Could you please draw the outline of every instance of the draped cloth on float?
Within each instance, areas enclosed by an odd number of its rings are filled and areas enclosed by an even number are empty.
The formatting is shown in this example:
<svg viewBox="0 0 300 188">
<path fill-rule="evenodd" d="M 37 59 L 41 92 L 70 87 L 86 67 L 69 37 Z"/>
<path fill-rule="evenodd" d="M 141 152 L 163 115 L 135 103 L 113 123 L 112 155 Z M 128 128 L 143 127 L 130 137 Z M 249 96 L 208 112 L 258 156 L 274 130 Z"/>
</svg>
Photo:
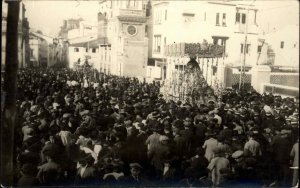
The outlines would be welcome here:
<svg viewBox="0 0 300 188">
<path fill-rule="evenodd" d="M 185 83 L 185 100 L 193 103 L 200 104 L 204 104 L 207 102 L 207 98 L 213 95 L 213 91 L 211 89 L 208 85 L 205 79 L 197 61 L 196 62 L 195 58 L 191 58 L 189 62 L 188 62 L 185 70 L 183 82 Z"/>
</svg>

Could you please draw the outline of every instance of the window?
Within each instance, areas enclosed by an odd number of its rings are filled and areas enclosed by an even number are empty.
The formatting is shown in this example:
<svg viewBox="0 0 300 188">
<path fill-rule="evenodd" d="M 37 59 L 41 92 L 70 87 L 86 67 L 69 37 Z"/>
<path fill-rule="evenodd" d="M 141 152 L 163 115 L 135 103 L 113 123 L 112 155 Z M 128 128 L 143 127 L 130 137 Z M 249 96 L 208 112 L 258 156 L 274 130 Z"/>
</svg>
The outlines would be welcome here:
<svg viewBox="0 0 300 188">
<path fill-rule="evenodd" d="M 244 44 L 241 44 L 241 53 L 243 53 L 244 49 Z"/>
<path fill-rule="evenodd" d="M 226 13 L 223 13 L 222 26 L 226 26 Z"/>
<path fill-rule="evenodd" d="M 93 48 L 92 51 L 92 53 L 96 53 L 96 48 Z"/>
<path fill-rule="evenodd" d="M 217 45 L 218 43 L 218 38 L 213 38 L 213 44 Z"/>
<path fill-rule="evenodd" d="M 153 59 L 148 59 L 147 66 L 155 66 L 155 60 Z"/>
<path fill-rule="evenodd" d="M 217 13 L 216 16 L 216 26 L 219 26 L 219 13 Z"/>
<path fill-rule="evenodd" d="M 164 45 L 166 45 L 166 37 L 164 37 Z"/>
<path fill-rule="evenodd" d="M 33 49 L 30 49 L 30 57 L 33 57 Z"/>
<path fill-rule="evenodd" d="M 165 20 L 167 20 L 167 10 L 165 10 Z"/>
<path fill-rule="evenodd" d="M 281 47 L 283 50 L 284 46 L 284 41 L 281 41 L 280 45 L 280 49 Z"/>
<path fill-rule="evenodd" d="M 240 13 L 237 12 L 236 15 L 236 23 L 240 23 Z"/>
<path fill-rule="evenodd" d="M 250 53 L 250 44 L 247 44 L 246 49 L 246 54 Z"/>
<path fill-rule="evenodd" d="M 74 48 L 74 52 L 79 52 L 79 48 Z"/>
<path fill-rule="evenodd" d="M 130 4 L 130 0 L 128 0 L 127 3 L 126 7 L 129 8 Z"/>
<path fill-rule="evenodd" d="M 259 53 L 261 53 L 262 47 L 262 45 L 259 45 L 257 51 Z"/>
<path fill-rule="evenodd" d="M 243 13 L 242 16 L 242 24 L 245 24 L 246 22 L 246 14 Z"/>
<path fill-rule="evenodd" d="M 88 48 L 86 48 L 86 52 L 88 52 Z"/>
<path fill-rule="evenodd" d="M 160 12 L 159 10 L 155 12 L 155 19 L 154 20 L 155 24 L 160 24 L 161 22 L 161 13 L 162 15 L 161 10 Z"/>
<path fill-rule="evenodd" d="M 206 11 L 204 14 L 204 21 L 206 21 Z"/>
<path fill-rule="evenodd" d="M 250 44 L 248 44 L 247 43 L 246 47 L 245 51 L 246 49 L 246 54 L 250 53 Z M 241 53 L 244 53 L 244 48 L 245 48 L 244 44 L 241 44 Z"/>
<path fill-rule="evenodd" d="M 146 24 L 145 29 L 145 34 L 147 38 L 148 35 L 148 26 Z"/>
<path fill-rule="evenodd" d="M 161 35 L 155 35 L 154 38 L 154 52 L 160 52 L 161 46 Z"/>
</svg>

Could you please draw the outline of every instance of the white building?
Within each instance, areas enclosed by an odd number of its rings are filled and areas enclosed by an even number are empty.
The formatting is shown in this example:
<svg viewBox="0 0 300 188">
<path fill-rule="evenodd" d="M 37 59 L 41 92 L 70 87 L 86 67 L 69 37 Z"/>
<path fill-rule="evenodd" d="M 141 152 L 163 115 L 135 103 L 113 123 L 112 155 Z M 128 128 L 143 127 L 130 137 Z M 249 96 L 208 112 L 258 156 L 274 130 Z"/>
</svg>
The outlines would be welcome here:
<svg viewBox="0 0 300 188">
<path fill-rule="evenodd" d="M 256 21 L 256 15 L 258 10 L 252 5 L 242 4 L 238 4 L 234 2 L 220 1 L 153 1 L 152 4 L 153 28 L 152 39 L 153 37 L 152 56 L 155 60 L 155 67 L 161 67 L 161 78 L 163 79 L 171 76 L 166 74 L 170 71 L 175 70 L 175 67 L 187 65 L 186 64 L 189 59 L 188 57 L 166 57 L 164 54 L 164 46 L 176 43 L 202 43 L 203 40 L 207 40 L 207 42 L 225 46 L 224 60 L 222 60 L 225 64 L 240 67 L 244 60 L 244 51 L 246 48 L 246 54 L 245 65 L 249 67 L 256 64 L 257 58 L 258 27 Z M 245 49 L 245 35 L 247 29 L 247 44 Z"/>
<path fill-rule="evenodd" d="M 67 54 L 68 54 L 69 67 L 74 69 L 75 62 L 76 64 L 80 58 L 80 64 L 82 65 L 87 57 L 88 60 L 90 64 L 91 63 L 96 69 L 100 70 L 100 57 L 98 44 L 97 39 L 97 23 L 90 22 L 86 21 L 80 21 L 79 23 L 79 27 L 77 28 L 72 29 L 67 32 L 67 39 L 69 43 L 68 50 Z"/>
<path fill-rule="evenodd" d="M 274 65 L 277 66 L 291 67 L 299 69 L 299 25 L 289 25 L 279 30 L 266 34 L 265 37 L 266 42 L 269 44 L 274 51 L 275 55 L 274 61 Z"/>
</svg>

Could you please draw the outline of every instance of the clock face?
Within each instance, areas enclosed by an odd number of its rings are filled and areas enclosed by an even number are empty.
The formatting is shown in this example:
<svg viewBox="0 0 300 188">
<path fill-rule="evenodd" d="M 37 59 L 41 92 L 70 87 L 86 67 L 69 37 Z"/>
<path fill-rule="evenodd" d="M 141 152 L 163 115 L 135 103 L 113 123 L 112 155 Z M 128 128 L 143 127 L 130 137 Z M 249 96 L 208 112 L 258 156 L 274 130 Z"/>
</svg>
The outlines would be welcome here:
<svg viewBox="0 0 300 188">
<path fill-rule="evenodd" d="M 127 28 L 127 30 L 128 34 L 132 35 L 132 36 L 136 34 L 137 32 L 137 28 L 135 26 L 131 25 L 130 24 Z"/>
</svg>

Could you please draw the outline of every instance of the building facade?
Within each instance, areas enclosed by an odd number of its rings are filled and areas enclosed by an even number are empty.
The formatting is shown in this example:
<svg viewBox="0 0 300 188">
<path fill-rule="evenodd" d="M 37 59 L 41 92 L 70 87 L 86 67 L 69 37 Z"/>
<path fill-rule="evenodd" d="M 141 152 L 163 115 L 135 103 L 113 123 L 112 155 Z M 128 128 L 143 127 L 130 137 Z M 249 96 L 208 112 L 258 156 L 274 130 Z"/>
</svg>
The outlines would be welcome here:
<svg viewBox="0 0 300 188">
<path fill-rule="evenodd" d="M 48 42 L 44 39 L 35 35 L 31 34 L 30 35 L 29 43 L 30 49 L 30 62 L 28 66 L 29 67 L 47 67 L 48 65 L 48 57 L 49 51 Z"/>
<path fill-rule="evenodd" d="M 98 15 L 98 38 L 100 42 L 99 46 L 99 50 L 102 55 L 100 56 L 107 54 L 107 58 L 102 60 L 103 66 L 102 71 L 111 73 L 111 74 L 123 76 L 128 76 L 145 77 L 148 57 L 148 40 L 146 36 L 146 2 L 139 0 L 105 0 L 100 2 L 100 11 Z"/>
<path fill-rule="evenodd" d="M 19 19 L 18 30 L 18 68 L 22 68 L 26 67 L 29 62 L 30 51 L 29 48 L 29 23 L 27 19 L 26 17 L 25 19 L 25 13 L 26 11 L 24 3 L 21 2 L 20 5 Z M 7 3 L 2 3 L 2 21 L 1 26 L 2 24 L 1 31 L 2 38 L 1 41 L 1 69 L 3 70 L 5 66 L 6 46 L 7 16 L 8 7 Z"/>
<path fill-rule="evenodd" d="M 67 54 L 68 58 L 68 64 L 70 68 L 74 68 L 78 62 L 79 58 L 80 60 L 80 66 L 84 63 L 87 58 L 89 62 L 95 68 L 99 70 L 100 66 L 99 49 L 97 42 L 97 23 L 95 23 L 84 21 L 80 21 L 78 24 L 78 28 L 70 29 L 67 33 L 68 38 L 66 39 L 68 42 Z"/>
<path fill-rule="evenodd" d="M 185 43 L 201 43 L 205 40 L 210 44 L 218 44 L 224 46 L 224 55 L 222 59 L 218 59 L 223 63 L 235 67 L 240 67 L 245 60 L 246 68 L 256 64 L 257 56 L 258 27 L 256 23 L 256 15 L 258 10 L 254 6 L 247 4 L 238 4 L 234 2 L 220 1 L 190 1 L 186 2 L 180 1 L 152 1 L 153 28 L 152 37 L 153 41 L 152 52 L 152 57 L 155 61 L 154 66 L 161 68 L 161 75 L 160 79 L 165 79 L 171 76 L 168 72 L 171 72 L 179 67 L 184 66 L 190 57 L 165 57 L 165 46 L 172 44 Z M 199 61 L 207 61 L 207 59 Z"/>
<path fill-rule="evenodd" d="M 290 67 L 292 68 L 299 69 L 299 25 L 290 25 L 276 31 L 274 31 L 265 35 L 265 39 L 266 41 L 273 50 L 275 56 L 273 65 L 276 66 Z"/>
</svg>

